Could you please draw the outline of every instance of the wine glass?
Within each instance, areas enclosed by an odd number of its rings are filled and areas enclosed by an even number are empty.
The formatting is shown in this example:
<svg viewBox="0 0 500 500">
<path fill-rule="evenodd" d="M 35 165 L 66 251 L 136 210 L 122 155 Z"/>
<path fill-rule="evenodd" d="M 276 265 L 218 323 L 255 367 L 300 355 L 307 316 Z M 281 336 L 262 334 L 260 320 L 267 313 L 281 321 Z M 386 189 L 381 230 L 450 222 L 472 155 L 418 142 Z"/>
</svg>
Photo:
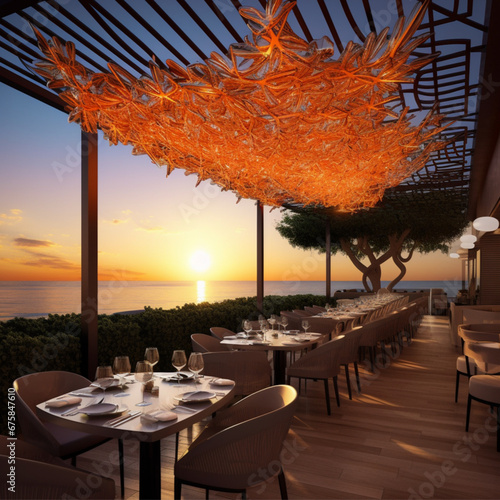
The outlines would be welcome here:
<svg viewBox="0 0 500 500">
<path fill-rule="evenodd" d="M 150 402 L 146 402 L 144 398 L 145 387 L 148 382 L 153 379 L 153 366 L 147 361 L 140 361 L 136 363 L 135 375 L 135 379 L 143 385 L 142 390 L 142 401 L 135 406 L 147 406 L 151 404 Z"/>
<path fill-rule="evenodd" d="M 265 321 L 262 321 L 260 326 L 261 328 L 262 336 L 262 340 L 265 341 L 266 341 L 266 335 L 269 329 L 269 327 L 268 322 L 264 320 Z"/>
<path fill-rule="evenodd" d="M 288 324 L 288 319 L 287 317 L 282 315 L 281 318 L 281 324 L 283 327 L 285 331 Z"/>
<path fill-rule="evenodd" d="M 180 383 L 180 370 L 186 366 L 187 362 L 187 360 L 186 355 L 184 350 L 175 350 L 173 351 L 172 360 L 172 365 L 176 368 L 177 372 L 178 383 L 179 381 Z"/>
<path fill-rule="evenodd" d="M 189 370 L 194 374 L 194 379 L 196 385 L 199 373 L 203 370 L 204 366 L 204 362 L 202 353 L 198 352 L 192 352 L 189 358 L 188 365 Z"/>
<path fill-rule="evenodd" d="M 119 380 L 119 384 L 122 388 L 125 384 L 125 380 L 124 375 L 129 374 L 131 370 L 131 366 L 130 361 L 128 356 L 115 356 L 113 364 L 113 371 L 115 375 L 118 375 Z"/>
<path fill-rule="evenodd" d="M 244 320 L 243 324 L 243 328 L 246 333 L 247 337 L 248 337 L 252 329 L 252 325 L 250 321 L 248 320 Z"/>
<path fill-rule="evenodd" d="M 307 320 L 302 320 L 302 327 L 307 335 L 307 329 L 308 329 L 310 325 L 309 326 L 309 321 Z"/>
<path fill-rule="evenodd" d="M 158 350 L 156 347 L 147 347 L 145 351 L 144 359 L 149 362 L 150 362 L 154 370 L 154 365 L 158 363 L 159 359 L 159 355 Z"/>
<path fill-rule="evenodd" d="M 92 386 L 97 387 L 103 390 L 103 392 L 112 385 L 113 381 L 113 372 L 111 366 L 98 366 L 96 370 L 94 383 L 93 381 Z"/>
<path fill-rule="evenodd" d="M 275 315 L 272 315 L 269 319 L 268 321 L 270 325 L 271 323 L 271 330 L 274 330 L 274 324 L 276 323 L 276 319 Z"/>
</svg>

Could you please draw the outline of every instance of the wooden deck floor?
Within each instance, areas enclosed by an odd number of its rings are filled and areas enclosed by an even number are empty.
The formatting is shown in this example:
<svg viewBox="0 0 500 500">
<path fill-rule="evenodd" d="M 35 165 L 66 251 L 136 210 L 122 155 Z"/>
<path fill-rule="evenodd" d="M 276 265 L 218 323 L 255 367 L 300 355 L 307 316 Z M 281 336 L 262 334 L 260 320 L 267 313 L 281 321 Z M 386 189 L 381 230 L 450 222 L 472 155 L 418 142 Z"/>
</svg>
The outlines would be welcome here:
<svg viewBox="0 0 500 500">
<path fill-rule="evenodd" d="M 500 453 L 496 452 L 494 421 L 486 405 L 473 402 L 470 432 L 464 432 L 467 392 L 465 380 L 462 381 L 458 404 L 454 399 L 456 349 L 449 344 L 448 318 L 440 316 L 426 316 L 411 346 L 407 347 L 386 366 L 373 374 L 362 372 L 362 392 L 349 401 L 344 378 L 340 376 L 341 405 L 338 409 L 333 401 L 332 415 L 327 417 L 322 382 L 310 382 L 300 396 L 299 408 L 287 439 L 283 457 L 290 499 L 415 499 L 419 498 L 450 499 L 500 499 Z M 126 499 L 138 499 L 138 449 L 135 441 L 126 441 Z M 79 458 L 78 466 L 87 470 L 110 469 L 109 460 L 116 452 L 116 442 L 111 442 Z M 173 499 L 173 439 L 162 441 L 162 499 Z M 279 499 L 279 488 L 276 480 L 247 490 L 250 499 Z M 183 487 L 183 499 L 203 499 L 205 494 L 203 490 Z M 181 451 L 198 432 L 199 428 L 181 434 Z M 235 498 L 227 494 L 211 492 L 210 498 Z M 115 469 L 112 476 L 119 485 L 118 476 Z"/>
</svg>

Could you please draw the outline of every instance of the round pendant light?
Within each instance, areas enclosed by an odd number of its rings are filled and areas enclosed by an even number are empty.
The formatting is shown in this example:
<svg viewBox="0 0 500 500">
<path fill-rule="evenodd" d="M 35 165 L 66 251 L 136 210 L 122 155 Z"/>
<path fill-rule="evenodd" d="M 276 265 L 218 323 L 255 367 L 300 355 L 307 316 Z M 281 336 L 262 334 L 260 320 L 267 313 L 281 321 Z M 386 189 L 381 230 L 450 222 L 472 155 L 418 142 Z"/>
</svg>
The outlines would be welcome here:
<svg viewBox="0 0 500 500">
<path fill-rule="evenodd" d="M 464 235 L 460 237 L 460 241 L 464 243 L 474 243 L 477 241 L 477 237 L 474 235 Z"/>
<path fill-rule="evenodd" d="M 466 249 L 473 249 L 475 245 L 473 244 L 475 243 L 466 242 L 462 242 L 464 243 L 461 243 L 460 247 Z"/>
<path fill-rule="evenodd" d="M 485 217 L 480 217 L 474 220 L 473 225 L 474 229 L 478 231 L 487 232 L 494 231 L 499 228 L 499 222 L 496 218 L 492 217 L 484 216 Z"/>
<path fill-rule="evenodd" d="M 454 252 L 455 253 L 450 253 L 449 256 L 451 258 L 456 259 L 460 258 L 460 255 L 458 253 Z"/>
</svg>

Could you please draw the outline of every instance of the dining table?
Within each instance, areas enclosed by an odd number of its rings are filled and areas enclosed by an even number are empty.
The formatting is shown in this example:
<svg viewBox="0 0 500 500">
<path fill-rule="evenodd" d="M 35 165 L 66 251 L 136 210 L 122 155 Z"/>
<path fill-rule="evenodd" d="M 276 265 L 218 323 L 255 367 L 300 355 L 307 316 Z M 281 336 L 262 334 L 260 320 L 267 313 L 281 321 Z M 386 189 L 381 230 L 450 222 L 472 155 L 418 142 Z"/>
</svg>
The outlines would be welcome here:
<svg viewBox="0 0 500 500">
<path fill-rule="evenodd" d="M 234 336 L 227 336 L 220 342 L 232 349 L 271 351 L 273 356 L 273 385 L 286 384 L 286 378 L 287 354 L 309 349 L 313 348 L 324 341 L 328 340 L 328 335 L 319 332 L 301 333 L 300 331 L 292 330 L 286 331 L 270 330 L 265 335 L 265 339 L 261 338 L 262 333 L 258 331 L 250 332 L 249 336 L 242 332 L 240 332 Z"/>
<path fill-rule="evenodd" d="M 111 438 L 136 438 L 139 442 L 139 499 L 161 499 L 161 455 L 160 444 L 161 440 L 201 421 L 227 405 L 234 399 L 234 385 L 232 381 L 200 376 L 196 381 L 191 372 L 182 372 L 178 377 L 176 373 L 158 372 L 155 376 L 154 383 L 158 390 L 157 394 L 142 391 L 141 383 L 134 381 L 133 375 L 125 378 L 125 383 L 120 386 L 115 384 L 105 390 L 99 387 L 88 386 L 57 397 L 37 405 L 36 411 L 41 420 L 86 433 Z M 74 405 L 53 407 L 59 401 L 71 400 L 82 400 Z M 143 395 L 147 406 L 136 406 L 142 401 Z M 117 407 L 111 411 L 103 411 L 113 406 Z M 159 420 L 168 417 L 167 421 Z M 104 410 L 99 412 L 99 406 Z M 75 412 L 69 412 L 73 407 Z"/>
</svg>

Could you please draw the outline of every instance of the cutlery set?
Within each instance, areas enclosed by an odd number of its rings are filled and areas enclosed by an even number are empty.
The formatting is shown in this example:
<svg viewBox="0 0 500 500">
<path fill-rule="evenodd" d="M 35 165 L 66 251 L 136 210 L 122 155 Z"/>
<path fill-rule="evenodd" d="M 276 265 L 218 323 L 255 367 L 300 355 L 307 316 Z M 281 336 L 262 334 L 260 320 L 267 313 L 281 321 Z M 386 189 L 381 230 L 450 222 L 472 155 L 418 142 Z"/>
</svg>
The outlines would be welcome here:
<svg viewBox="0 0 500 500">
<path fill-rule="evenodd" d="M 133 419 L 141 415 L 142 411 L 128 411 L 128 413 L 126 414 L 106 422 L 106 425 L 108 425 L 112 427 L 116 427 Z"/>
<path fill-rule="evenodd" d="M 65 411 L 65 412 L 61 413 L 62 416 L 73 416 L 81 412 L 85 407 L 100 403 L 104 400 L 104 396 L 95 401 L 89 401 L 87 405 L 81 406 L 83 405 L 78 405 L 78 406 Z"/>
</svg>

